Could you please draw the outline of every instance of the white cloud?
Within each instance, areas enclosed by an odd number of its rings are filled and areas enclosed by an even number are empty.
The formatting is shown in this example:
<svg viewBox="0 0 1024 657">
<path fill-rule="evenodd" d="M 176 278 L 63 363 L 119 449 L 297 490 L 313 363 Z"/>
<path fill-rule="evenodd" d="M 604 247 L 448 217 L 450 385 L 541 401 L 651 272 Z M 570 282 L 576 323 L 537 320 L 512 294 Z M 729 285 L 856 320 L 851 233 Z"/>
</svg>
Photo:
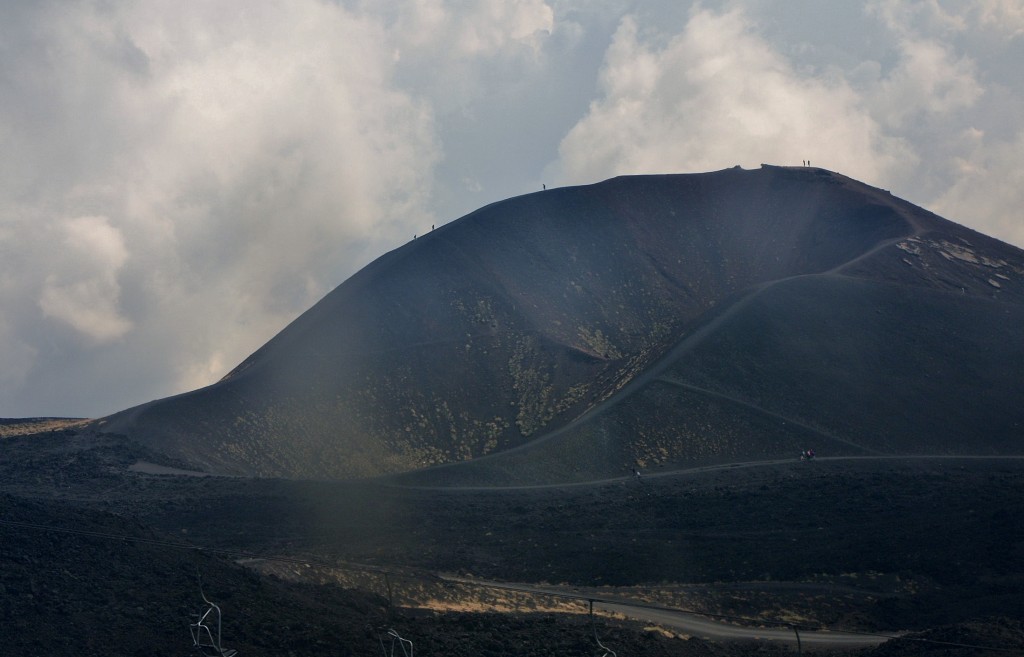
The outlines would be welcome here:
<svg viewBox="0 0 1024 657">
<path fill-rule="evenodd" d="M 867 10 L 881 20 L 893 31 L 902 32 L 918 30 L 941 36 L 981 28 L 988 32 L 1011 38 L 1024 34 L 1024 6 L 1017 0 L 873 0 L 866 5 Z"/>
<path fill-rule="evenodd" d="M 553 9 L 543 0 L 369 0 L 364 4 L 368 15 L 380 16 L 386 27 L 396 65 L 403 84 L 429 99 L 439 115 L 459 113 L 473 122 L 473 103 L 507 84 L 514 84 L 543 66 L 545 48 L 555 27 Z"/>
<path fill-rule="evenodd" d="M 1018 0 L 976 0 L 975 5 L 979 22 L 982 26 L 1004 34 L 1012 38 L 1024 35 L 1024 5 Z"/>
<path fill-rule="evenodd" d="M 75 347 L 69 343 L 39 350 L 46 321 L 69 325 L 98 345 L 120 340 L 119 354 L 103 353 L 121 364 L 104 366 L 127 381 L 133 368 L 151 371 L 149 387 L 125 392 L 133 403 L 214 380 L 243 358 L 361 265 L 434 221 L 428 209 L 433 170 L 440 153 L 431 106 L 396 86 L 393 45 L 380 19 L 316 0 L 281 3 L 239 0 L 183 6 L 175 2 L 27 4 L 9 13 L 0 35 L 0 224 L 4 242 L 19 244 L 19 266 L 0 262 L 0 273 L 11 281 L 4 306 L 26 308 L 26 298 L 37 298 L 36 310 L 9 327 L 4 345 L 25 344 L 38 353 L 32 364 L 40 381 L 44 370 L 67 372 L 57 355 Z M 47 406 L 45 383 L 39 390 L 0 390 L 0 398 Z M 95 414 L 96 410 L 61 408 L 52 411 Z M 0 413 L 34 413 L 38 410 L 3 408 Z M 48 332 L 46 340 L 66 340 Z"/>
<path fill-rule="evenodd" d="M 974 0 L 901 2 L 892 0 L 869 3 L 867 12 L 887 28 L 896 58 L 887 71 L 876 64 L 874 79 L 860 87 L 869 99 L 873 114 L 889 133 L 904 137 L 920 156 L 920 165 L 904 174 L 894 190 L 947 217 L 1017 245 L 1024 244 L 1020 209 L 1024 203 L 1024 162 L 1020 108 L 1024 105 L 1019 79 L 1020 43 L 1014 44 L 1014 37 L 1024 32 L 1024 7 L 998 0 Z"/>
<path fill-rule="evenodd" d="M 211 353 L 199 354 L 195 357 L 176 369 L 176 384 L 183 390 L 193 390 L 208 385 L 222 377 L 232 367 L 238 362 L 227 362 L 222 351 L 217 350 Z"/>
<path fill-rule="evenodd" d="M 96 342 L 107 342 L 121 337 L 132 328 L 132 323 L 118 311 L 121 289 L 117 278 L 128 257 L 121 233 L 103 217 L 89 216 L 66 220 L 60 226 L 61 237 L 57 243 L 59 257 L 44 282 L 39 301 L 39 305 L 45 315 L 62 321 Z"/>
<path fill-rule="evenodd" d="M 896 32 L 903 32 L 917 26 L 931 33 L 950 33 L 964 30 L 967 26 L 967 21 L 964 16 L 964 3 L 953 3 L 962 5 L 949 11 L 940 0 L 873 0 L 865 4 L 867 12 L 874 15 L 890 29 Z"/>
<path fill-rule="evenodd" d="M 891 126 L 898 127 L 922 114 L 943 114 L 969 107 L 975 103 L 982 93 L 982 86 L 976 79 L 975 65 L 969 58 L 955 57 L 950 48 L 934 40 L 906 38 L 900 43 L 900 60 L 897 66 L 882 80 L 874 91 L 875 115 Z"/>
<path fill-rule="evenodd" d="M 986 233 L 1013 244 L 1024 244 L 1024 159 L 1024 129 L 1011 140 L 989 143 L 979 130 L 967 130 L 961 137 L 964 155 L 956 159 L 956 170 L 953 184 L 936 200 L 932 209 L 951 220 L 976 226 L 983 225 Z"/>
<path fill-rule="evenodd" d="M 592 104 L 587 115 L 567 134 L 560 147 L 562 172 L 567 181 L 583 182 L 623 173 L 709 170 L 739 164 L 756 166 L 759 162 L 798 163 L 804 159 L 869 181 L 882 182 L 893 168 L 913 162 L 913 156 L 899 139 L 885 137 L 856 94 L 841 80 L 799 76 L 782 56 L 754 32 L 744 13 L 736 10 L 721 14 L 706 10 L 695 10 L 683 30 L 658 47 L 646 44 L 633 18 L 624 18 L 607 53 L 601 77 L 602 98 Z"/>
<path fill-rule="evenodd" d="M 868 13 L 876 16 L 896 36 L 897 64 L 881 78 L 870 92 L 875 116 L 892 128 L 901 128 L 905 123 L 930 115 L 943 115 L 972 106 L 984 92 L 974 62 L 970 57 L 957 54 L 949 38 L 951 34 L 965 31 L 969 27 L 961 12 L 948 12 L 935 0 L 911 3 L 887 0 L 868 4 Z"/>
<path fill-rule="evenodd" d="M 460 57 L 471 56 L 495 56 L 514 43 L 537 51 L 541 40 L 553 30 L 554 16 L 552 8 L 543 0 L 466 0 L 456 1 L 430 0 L 414 0 L 398 4 L 394 10 L 398 13 L 398 41 L 406 48 L 427 50 L 434 54 L 441 52 Z M 445 44 L 439 51 L 438 44 Z"/>
</svg>

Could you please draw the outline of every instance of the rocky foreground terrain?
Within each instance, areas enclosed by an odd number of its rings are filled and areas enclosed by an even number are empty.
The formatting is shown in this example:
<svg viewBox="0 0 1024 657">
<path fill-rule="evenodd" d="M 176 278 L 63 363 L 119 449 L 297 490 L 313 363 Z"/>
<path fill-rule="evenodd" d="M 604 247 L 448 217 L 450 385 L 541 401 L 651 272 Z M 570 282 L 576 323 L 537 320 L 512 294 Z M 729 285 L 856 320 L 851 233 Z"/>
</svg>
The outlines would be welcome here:
<svg viewBox="0 0 1024 657">
<path fill-rule="evenodd" d="M 207 594 L 224 609 L 224 645 L 247 655 L 380 655 L 379 635 L 390 627 L 414 641 L 418 655 L 600 655 L 593 632 L 619 655 L 695 655 L 794 654 L 794 644 L 707 641 L 656 629 L 647 624 L 599 616 L 591 625 L 585 606 L 438 581 L 437 573 L 497 582 L 522 582 L 590 595 L 814 627 L 912 635 L 859 651 L 863 655 L 996 655 L 977 646 L 1024 652 L 1024 527 L 1018 504 L 1024 497 L 1024 462 L 1012 459 L 928 459 L 789 462 L 676 473 L 653 470 L 597 485 L 495 490 L 435 490 L 398 487 L 385 480 L 346 483 L 144 474 L 176 465 L 125 439 L 71 428 L 3 439 L 0 463 L 0 616 L 5 632 L 0 654 L 95 655 L 187 654 L 189 615 L 200 608 L 197 573 Z M 852 654 L 805 644 L 806 654 Z"/>
</svg>

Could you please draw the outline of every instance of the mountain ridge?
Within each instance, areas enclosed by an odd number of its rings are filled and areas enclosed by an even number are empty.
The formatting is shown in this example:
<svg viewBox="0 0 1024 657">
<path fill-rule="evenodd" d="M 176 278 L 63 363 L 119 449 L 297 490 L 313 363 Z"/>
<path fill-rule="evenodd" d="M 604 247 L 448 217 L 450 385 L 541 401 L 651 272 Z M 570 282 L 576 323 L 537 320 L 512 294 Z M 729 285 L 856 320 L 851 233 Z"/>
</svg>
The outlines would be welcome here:
<svg viewBox="0 0 1024 657">
<path fill-rule="evenodd" d="M 1013 320 L 1020 315 L 1024 258 L 1019 250 L 959 226 L 878 189 L 825 170 L 764 166 L 758 170 L 727 169 L 715 173 L 622 177 L 587 186 L 553 189 L 494 203 L 387 253 L 348 279 L 213 386 L 131 409 L 103 420 L 101 425 L 213 471 L 270 476 L 356 477 L 415 471 L 434 465 L 464 462 L 472 473 L 474 460 L 513 462 L 533 449 L 537 455 L 503 472 L 470 476 L 506 482 L 537 476 L 563 478 L 584 451 L 592 463 L 570 477 L 586 477 L 640 465 L 709 462 L 743 452 L 720 447 L 734 440 L 721 433 L 734 422 L 705 407 L 688 418 L 656 404 L 690 440 L 710 445 L 700 451 L 663 439 L 645 447 L 623 435 L 645 424 L 641 416 L 617 418 L 618 428 L 607 425 L 615 409 L 558 454 L 531 444 L 580 420 L 645 372 L 712 316 L 733 312 L 741 322 L 745 306 L 733 306 L 775 287 L 792 311 L 818 317 L 786 292 L 786 284 L 807 276 L 836 278 L 813 298 L 828 306 L 830 293 L 856 293 L 839 279 L 854 279 L 906 289 L 959 290 L 964 298 L 991 294 L 1008 301 Z M 806 434 L 765 431 L 755 422 L 747 428 L 759 437 L 740 442 L 753 454 L 795 453 Z M 968 347 L 1008 340 L 996 329 L 971 333 Z M 965 300 L 944 298 L 944 304 L 918 308 L 944 318 Z M 883 309 L 902 302 L 897 294 L 871 288 Z M 1000 346 L 1003 362 L 1021 361 L 1020 345 Z M 698 416 L 710 421 L 701 437 L 685 426 Z M 700 357 L 701 366 L 686 375 L 699 381 L 714 366 Z M 858 315 L 849 320 L 871 335 L 878 329 Z M 1021 392 L 1002 376 L 1004 402 Z M 791 376 L 783 366 L 773 376 Z"/>
</svg>

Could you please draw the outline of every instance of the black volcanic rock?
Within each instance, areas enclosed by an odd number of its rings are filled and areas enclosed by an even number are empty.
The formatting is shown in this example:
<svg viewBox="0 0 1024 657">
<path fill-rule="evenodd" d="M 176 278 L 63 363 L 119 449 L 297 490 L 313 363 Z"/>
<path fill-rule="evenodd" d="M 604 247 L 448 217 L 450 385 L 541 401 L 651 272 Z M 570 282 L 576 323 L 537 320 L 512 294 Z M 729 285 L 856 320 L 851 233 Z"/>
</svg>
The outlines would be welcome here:
<svg viewBox="0 0 1024 657">
<path fill-rule="evenodd" d="M 621 474 L 631 467 L 676 466 L 793 456 L 809 445 L 827 454 L 1017 453 L 1024 430 L 1024 339 L 1024 252 L 931 214 L 878 189 L 821 169 L 766 167 L 704 174 L 622 177 L 594 185 L 551 190 L 495 203 L 394 250 L 352 276 L 214 386 L 130 409 L 102 421 L 104 430 L 124 433 L 160 451 L 213 471 L 270 476 L 342 478 L 419 471 L 416 480 L 484 484 L 576 480 Z"/>
</svg>

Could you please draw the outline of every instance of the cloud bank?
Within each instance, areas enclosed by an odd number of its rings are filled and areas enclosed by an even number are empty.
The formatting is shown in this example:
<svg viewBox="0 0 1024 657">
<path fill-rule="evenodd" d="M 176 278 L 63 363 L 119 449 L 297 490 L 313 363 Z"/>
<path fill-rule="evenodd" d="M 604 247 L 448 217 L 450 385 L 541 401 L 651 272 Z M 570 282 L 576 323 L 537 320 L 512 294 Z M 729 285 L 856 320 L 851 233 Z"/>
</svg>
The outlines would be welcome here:
<svg viewBox="0 0 1024 657">
<path fill-rule="evenodd" d="M 690 3 L 559 0 L 296 0 L 285 4 L 259 0 L 188 4 L 160 0 L 77 2 L 0 3 L 0 416 L 102 414 L 214 382 L 310 305 L 368 261 L 429 228 L 492 201 L 556 184 L 587 183 L 626 173 L 706 170 L 805 160 L 859 178 L 996 237 L 1024 246 L 1024 77 L 1024 10 L 1007 0 L 871 0 L 862 4 L 747 0 Z"/>
<path fill-rule="evenodd" d="M 882 182 L 901 161 L 910 157 L 898 139 L 884 134 L 861 100 L 843 80 L 802 76 L 755 31 L 739 9 L 722 14 L 698 9 L 678 34 L 672 35 L 664 45 L 653 46 L 642 41 L 635 20 L 627 16 L 616 31 L 602 68 L 600 84 L 603 95 L 561 143 L 560 152 L 565 179 L 577 183 L 617 174 L 715 170 L 734 165 L 755 166 L 762 162 L 799 162 L 807 159 L 868 181 Z"/>
<path fill-rule="evenodd" d="M 430 106 L 393 85 L 394 60 L 380 21 L 327 3 L 304 0 L 290 3 L 220 2 L 182 9 L 180 3 L 73 3 L 26 8 L 3 26 L 5 99 L 0 111 L 3 157 L 1 189 L 5 249 L 21 253 L 2 262 L 2 307 L 18 309 L 16 318 L 7 318 L 5 333 L 29 347 L 14 350 L 20 364 L 32 354 L 53 379 L 85 376 L 92 364 L 50 355 L 33 334 L 37 325 L 47 326 L 59 349 L 76 349 L 87 362 L 105 344 L 127 355 L 122 366 L 161 370 L 166 380 L 141 393 L 157 395 L 210 383 L 367 260 L 404 239 L 429 218 L 430 175 L 440 153 Z M 67 412 L 113 411 L 78 381 L 83 404 L 69 403 Z M 41 411 L 25 402 L 25 413 Z"/>
</svg>

